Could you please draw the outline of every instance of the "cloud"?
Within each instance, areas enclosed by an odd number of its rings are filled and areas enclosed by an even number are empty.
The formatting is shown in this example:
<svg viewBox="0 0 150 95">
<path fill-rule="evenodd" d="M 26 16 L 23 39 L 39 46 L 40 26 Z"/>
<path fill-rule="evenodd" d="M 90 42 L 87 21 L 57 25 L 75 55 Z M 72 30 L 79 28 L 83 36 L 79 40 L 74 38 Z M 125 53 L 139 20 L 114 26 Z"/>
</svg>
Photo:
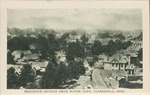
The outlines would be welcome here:
<svg viewBox="0 0 150 95">
<path fill-rule="evenodd" d="M 36 28 L 43 28 L 62 29 L 74 29 L 78 28 L 83 29 L 104 29 L 123 30 L 128 30 L 141 29 L 142 27 L 142 11 L 139 9 L 102 9 L 76 10 L 70 10 L 64 9 L 66 10 L 8 10 L 8 27 L 27 28 L 27 27 Z"/>
</svg>

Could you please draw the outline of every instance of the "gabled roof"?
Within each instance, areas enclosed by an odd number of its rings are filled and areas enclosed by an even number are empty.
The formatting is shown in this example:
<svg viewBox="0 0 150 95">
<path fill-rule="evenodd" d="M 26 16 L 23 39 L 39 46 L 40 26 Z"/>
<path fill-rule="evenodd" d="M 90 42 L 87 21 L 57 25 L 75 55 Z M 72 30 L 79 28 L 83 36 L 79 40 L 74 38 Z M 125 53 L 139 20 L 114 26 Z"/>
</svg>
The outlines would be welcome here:
<svg viewBox="0 0 150 95">
<path fill-rule="evenodd" d="M 23 51 L 21 52 L 25 55 L 31 54 L 31 51 L 29 50 L 25 51 Z"/>
<path fill-rule="evenodd" d="M 137 57 L 139 55 L 135 54 L 130 54 L 131 57 Z"/>
<path fill-rule="evenodd" d="M 44 62 L 35 63 L 31 63 L 32 67 L 35 67 L 37 71 L 38 70 L 44 68 L 46 68 L 48 64 L 48 61 L 44 61 Z"/>
<path fill-rule="evenodd" d="M 138 44 L 142 44 L 144 42 L 137 40 L 132 43 Z"/>
<path fill-rule="evenodd" d="M 109 62 L 122 63 L 127 63 L 127 59 L 125 58 L 120 54 L 115 54 L 110 57 L 104 59 L 104 62 Z"/>
<path fill-rule="evenodd" d="M 17 55 L 21 55 L 21 50 L 16 50 L 12 52 L 12 55 L 15 55 L 13 56 Z"/>
<path fill-rule="evenodd" d="M 139 53 L 135 50 L 129 50 L 130 53 L 134 53 L 136 54 Z"/>
<path fill-rule="evenodd" d="M 31 59 L 38 59 L 38 57 L 39 59 L 38 54 L 28 54 L 30 55 L 25 55 L 22 59 L 30 60 Z"/>
<path fill-rule="evenodd" d="M 137 57 L 138 52 L 135 50 L 121 50 L 119 53 L 126 56 Z"/>
<path fill-rule="evenodd" d="M 20 74 L 21 72 L 21 67 L 22 69 L 23 65 L 14 65 L 9 64 L 7 65 L 7 69 L 8 69 L 12 67 L 14 68 L 16 73 Z"/>
</svg>

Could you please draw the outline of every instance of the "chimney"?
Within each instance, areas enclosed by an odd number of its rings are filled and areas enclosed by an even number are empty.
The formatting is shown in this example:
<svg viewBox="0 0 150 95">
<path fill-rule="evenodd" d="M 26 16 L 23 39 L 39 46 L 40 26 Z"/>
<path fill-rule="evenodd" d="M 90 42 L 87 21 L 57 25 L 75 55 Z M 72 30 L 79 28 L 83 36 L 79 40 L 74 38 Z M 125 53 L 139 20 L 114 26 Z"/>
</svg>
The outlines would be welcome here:
<svg viewBox="0 0 150 95">
<path fill-rule="evenodd" d="M 130 65 L 130 59 L 131 61 L 130 56 L 130 54 L 128 57 L 128 65 Z"/>
<path fill-rule="evenodd" d="M 121 55 L 119 53 L 119 60 L 121 60 Z"/>
</svg>

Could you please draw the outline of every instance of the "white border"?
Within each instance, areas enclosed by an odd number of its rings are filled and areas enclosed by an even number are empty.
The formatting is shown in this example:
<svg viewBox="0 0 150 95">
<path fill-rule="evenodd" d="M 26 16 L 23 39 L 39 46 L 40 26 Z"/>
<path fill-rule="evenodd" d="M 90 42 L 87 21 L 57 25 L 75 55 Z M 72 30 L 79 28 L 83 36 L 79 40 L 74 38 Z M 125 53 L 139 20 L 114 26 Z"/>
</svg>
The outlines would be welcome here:
<svg viewBox="0 0 150 95">
<path fill-rule="evenodd" d="M 1 90 L 2 94 L 25 94 L 24 91 L 25 90 L 8 90 L 6 89 L 6 85 L 7 77 L 6 79 L 7 71 L 7 65 L 6 61 L 7 51 L 7 9 L 94 9 L 109 8 L 129 9 L 133 9 L 135 8 L 142 9 L 143 13 L 143 50 L 144 54 L 143 59 L 143 82 L 143 89 L 136 89 L 138 90 L 132 89 L 124 90 L 126 94 L 127 93 L 150 93 L 150 70 L 149 57 L 150 59 L 149 52 L 150 52 L 149 49 L 149 8 L 148 1 L 76 1 L 48 1 L 29 1 L 31 2 L 25 1 L 17 1 L 13 2 L 13 1 L 8 2 L 3 1 L 1 5 L 1 32 L 0 43 L 1 41 L 0 48 L 1 49 L 0 54 L 1 54 L 0 59 L 1 84 Z M 83 93 L 87 95 L 91 93 Z M 55 93 L 47 93 L 50 94 L 57 94 Z M 99 94 L 105 94 L 103 93 L 96 93 Z M 36 94 L 41 94 L 39 93 L 33 93 Z M 64 94 L 62 93 L 56 93 L 59 94 Z M 73 94 L 77 94 L 75 93 L 70 93 Z M 80 94 L 84 94 L 82 93 L 77 93 Z M 95 92 L 94 94 L 96 94 Z M 112 92 L 111 94 L 113 94 Z M 124 94 L 123 92 L 122 94 Z"/>
</svg>

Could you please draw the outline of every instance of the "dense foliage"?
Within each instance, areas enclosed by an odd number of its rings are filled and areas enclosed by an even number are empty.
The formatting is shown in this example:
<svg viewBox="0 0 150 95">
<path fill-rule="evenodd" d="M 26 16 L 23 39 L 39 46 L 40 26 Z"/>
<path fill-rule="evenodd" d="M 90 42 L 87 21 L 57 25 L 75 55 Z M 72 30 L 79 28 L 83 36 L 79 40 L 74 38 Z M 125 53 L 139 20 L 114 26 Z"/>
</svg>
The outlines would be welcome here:
<svg viewBox="0 0 150 95">
<path fill-rule="evenodd" d="M 63 63 L 61 63 L 58 65 L 55 58 L 54 58 L 50 61 L 49 62 L 49 63 L 46 69 L 46 71 L 43 75 L 42 80 L 40 84 L 41 84 L 41 88 L 46 89 L 55 89 L 62 88 L 62 85 L 68 80 L 74 79 L 78 79 L 81 74 L 82 76 L 85 72 L 85 69 L 83 65 L 83 62 L 73 62 L 69 63 L 69 65 L 67 66 Z"/>
<path fill-rule="evenodd" d="M 25 87 L 27 84 L 28 83 L 32 83 L 34 80 L 34 73 L 32 69 L 32 66 L 29 64 L 25 64 L 21 70 L 20 78 L 21 86 Z"/>
<path fill-rule="evenodd" d="M 143 59 L 143 49 L 141 48 L 138 52 L 138 58 L 141 62 Z"/>
<path fill-rule="evenodd" d="M 119 41 L 121 40 L 117 40 L 115 41 L 111 40 L 107 42 L 109 43 L 106 45 L 101 45 L 101 42 L 99 41 L 94 41 L 94 45 L 93 43 L 91 50 L 91 53 L 94 57 L 94 55 L 105 54 L 109 56 L 111 56 L 117 52 L 115 51 L 118 51 L 122 49 L 126 49 L 131 45 L 132 45 L 131 41 L 123 42 Z"/>
<path fill-rule="evenodd" d="M 80 75 L 84 75 L 85 71 L 85 67 L 83 65 L 83 61 L 85 57 L 93 57 L 94 61 L 89 61 L 89 65 L 92 67 L 94 64 L 97 56 L 101 54 L 104 54 L 108 56 L 111 56 L 121 49 L 126 49 L 133 44 L 129 41 L 125 42 L 125 37 L 123 34 L 119 34 L 113 35 L 112 34 L 107 32 L 97 36 L 102 39 L 108 38 L 112 38 L 114 40 L 109 40 L 107 44 L 105 45 L 104 46 L 100 40 L 96 40 L 92 43 L 87 42 L 91 39 L 85 34 L 81 35 L 80 34 L 80 39 L 76 39 L 76 41 L 72 42 L 68 42 L 67 40 L 69 39 L 70 35 L 75 36 L 79 35 L 78 34 L 78 33 L 74 31 L 66 33 L 64 33 L 60 36 L 56 36 L 56 32 L 53 30 L 38 30 L 37 28 L 37 34 L 30 30 L 31 29 L 27 30 L 14 29 L 12 32 L 16 33 L 20 33 L 17 36 L 13 37 L 8 37 L 8 50 L 10 50 L 7 54 L 7 64 L 15 64 L 14 57 L 13 55 L 12 57 L 12 52 L 16 50 L 20 50 L 22 51 L 29 50 L 33 53 L 38 53 L 39 55 L 39 60 L 46 60 L 50 62 L 46 68 L 46 71 L 43 73 L 42 78 L 40 82 L 40 88 L 49 89 L 55 89 L 62 88 L 66 81 L 74 79 L 79 79 Z M 8 79 L 7 82 L 8 83 L 7 87 L 10 88 L 19 88 L 19 86 L 27 87 L 28 83 L 34 83 L 35 79 L 34 72 L 31 65 L 27 64 L 26 63 L 21 70 L 21 74 L 20 75 L 16 75 L 14 68 L 12 68 L 8 69 L 7 74 Z M 58 64 L 56 57 L 56 52 L 61 50 L 64 51 L 66 56 L 67 62 L 61 62 Z M 139 59 L 142 60 L 142 48 L 139 52 Z M 35 37 L 32 37 L 31 34 L 29 35 L 28 33 L 31 33 L 35 35 Z M 24 54 L 21 54 L 21 58 L 24 57 Z M 80 59 L 82 60 L 75 61 L 75 59 Z M 8 31 L 12 31 L 10 30 L 8 29 Z"/>
<path fill-rule="evenodd" d="M 7 64 L 15 64 L 14 57 L 13 55 L 12 57 L 12 52 L 8 51 L 7 54 Z"/>
<path fill-rule="evenodd" d="M 15 69 L 12 67 L 8 69 L 7 72 L 7 88 L 10 89 L 18 89 L 20 85 L 19 78 L 15 72 Z"/>
<path fill-rule="evenodd" d="M 98 38 L 104 39 L 109 38 L 113 38 L 121 40 L 125 40 L 126 37 L 121 33 L 117 34 L 114 34 L 110 33 L 114 31 L 106 31 L 103 33 L 98 33 L 97 38 L 100 39 Z"/>
</svg>

